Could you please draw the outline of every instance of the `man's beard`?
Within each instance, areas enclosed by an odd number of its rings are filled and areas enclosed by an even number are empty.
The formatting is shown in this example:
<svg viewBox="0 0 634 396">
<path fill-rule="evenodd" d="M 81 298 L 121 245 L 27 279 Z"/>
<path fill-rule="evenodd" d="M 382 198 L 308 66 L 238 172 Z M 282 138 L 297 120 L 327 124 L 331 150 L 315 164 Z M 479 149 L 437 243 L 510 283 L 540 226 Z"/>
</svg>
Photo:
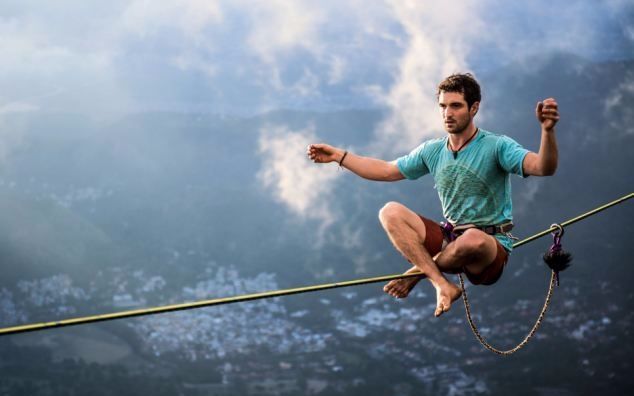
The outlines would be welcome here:
<svg viewBox="0 0 634 396">
<path fill-rule="evenodd" d="M 464 124 L 460 124 L 456 121 L 454 121 L 456 124 L 456 128 L 452 130 L 448 130 L 446 129 L 447 132 L 451 134 L 460 134 L 466 130 L 466 129 L 469 125 L 472 119 L 470 116 L 465 120 Z"/>
</svg>

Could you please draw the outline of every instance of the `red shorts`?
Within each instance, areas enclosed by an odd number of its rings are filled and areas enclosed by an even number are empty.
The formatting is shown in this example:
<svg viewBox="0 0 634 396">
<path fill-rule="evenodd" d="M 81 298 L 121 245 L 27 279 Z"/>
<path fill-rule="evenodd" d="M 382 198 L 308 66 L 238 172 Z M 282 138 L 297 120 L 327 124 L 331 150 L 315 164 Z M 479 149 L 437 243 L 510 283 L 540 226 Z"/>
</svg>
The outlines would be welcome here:
<svg viewBox="0 0 634 396">
<path fill-rule="evenodd" d="M 490 285 L 496 282 L 501 276 L 508 259 L 508 253 L 496 238 L 497 250 L 497 255 L 481 274 L 473 274 L 463 267 L 463 271 L 471 283 L 475 285 Z M 431 256 L 433 257 L 443 249 L 446 241 L 441 227 L 438 223 L 419 215 L 425 225 L 426 231 L 426 236 L 424 246 Z"/>
</svg>

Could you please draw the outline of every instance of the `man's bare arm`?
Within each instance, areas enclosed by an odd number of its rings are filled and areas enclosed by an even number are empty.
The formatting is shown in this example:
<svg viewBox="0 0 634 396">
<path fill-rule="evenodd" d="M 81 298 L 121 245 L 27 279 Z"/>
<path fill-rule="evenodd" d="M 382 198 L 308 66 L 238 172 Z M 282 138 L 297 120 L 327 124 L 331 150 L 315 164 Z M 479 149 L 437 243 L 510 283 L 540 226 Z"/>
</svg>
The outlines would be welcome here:
<svg viewBox="0 0 634 396">
<path fill-rule="evenodd" d="M 545 176 L 549 176 L 555 173 L 558 163 L 558 151 L 555 133 L 555 126 L 559 119 L 558 105 L 554 98 L 550 98 L 538 103 L 536 109 L 536 115 L 541 125 L 541 140 L 538 154 L 531 152 L 526 155 L 523 164 L 523 171 L 525 175 Z"/>
<path fill-rule="evenodd" d="M 394 162 L 389 162 L 379 159 L 368 157 L 360 156 L 326 144 L 313 144 L 308 146 L 307 153 L 309 159 L 316 163 L 323 163 L 336 162 L 359 176 L 369 180 L 380 181 L 396 181 L 405 179 Z"/>
</svg>

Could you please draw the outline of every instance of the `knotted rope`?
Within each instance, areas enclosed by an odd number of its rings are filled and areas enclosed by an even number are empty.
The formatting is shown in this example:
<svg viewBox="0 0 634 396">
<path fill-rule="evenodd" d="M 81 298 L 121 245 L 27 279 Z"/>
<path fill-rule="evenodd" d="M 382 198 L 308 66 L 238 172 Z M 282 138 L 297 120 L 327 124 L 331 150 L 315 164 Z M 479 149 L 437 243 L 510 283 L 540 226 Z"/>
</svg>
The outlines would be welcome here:
<svg viewBox="0 0 634 396">
<path fill-rule="evenodd" d="M 549 229 L 519 242 L 513 245 L 514 248 L 521 246 L 549 233 L 553 233 L 553 244 L 544 256 L 544 260 L 551 269 L 551 278 L 548 290 L 544 304 L 536 321 L 532 328 L 522 341 L 513 348 L 506 350 L 501 350 L 490 345 L 483 337 L 480 333 L 472 318 L 471 309 L 461 273 L 459 275 L 460 286 L 462 290 L 462 295 L 468 322 L 476 338 L 484 347 L 490 351 L 500 355 L 507 356 L 516 352 L 525 346 L 533 336 L 542 323 L 545 313 L 549 306 L 555 285 L 559 285 L 559 272 L 566 268 L 569 264 L 570 260 L 570 255 L 562 250 L 561 243 L 561 238 L 564 233 L 564 227 L 586 218 L 610 207 L 616 205 L 634 197 L 634 193 L 631 193 L 616 200 L 592 210 L 560 224 L 556 223 L 551 225 Z"/>
</svg>

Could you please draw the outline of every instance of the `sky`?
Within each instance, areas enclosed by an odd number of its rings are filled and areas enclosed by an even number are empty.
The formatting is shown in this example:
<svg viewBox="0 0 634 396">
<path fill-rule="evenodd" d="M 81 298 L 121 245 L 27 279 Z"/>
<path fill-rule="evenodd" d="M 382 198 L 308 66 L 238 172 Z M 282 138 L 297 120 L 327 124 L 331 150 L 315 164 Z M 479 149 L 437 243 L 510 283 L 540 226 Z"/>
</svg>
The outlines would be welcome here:
<svg viewBox="0 0 634 396">
<path fill-rule="evenodd" d="M 555 51 L 571 53 L 595 62 L 631 58 L 634 50 L 634 3 L 626 0 L 541 0 L 519 3 L 499 0 L 466 0 L 443 3 L 435 1 L 386 1 L 234 0 L 137 0 L 41 2 L 0 0 L 0 130 L 5 116 L 17 113 L 37 114 L 63 112 L 106 120 L 141 111 L 202 112 L 248 116 L 278 109 L 329 111 L 352 108 L 379 108 L 386 112 L 368 147 L 389 147 L 399 152 L 413 148 L 425 137 L 436 137 L 441 130 L 435 104 L 435 85 L 446 75 L 458 71 L 487 72 L 512 63 L 529 69 L 539 55 Z M 333 169 L 323 172 L 313 170 L 299 151 L 291 156 L 275 156 L 280 146 L 302 147 L 319 139 L 319 132 L 309 125 L 294 131 L 282 123 L 261 130 L 259 154 L 264 161 L 258 178 L 291 212 L 309 218 L 319 218 L 325 228 L 333 222 L 333 214 L 323 199 L 310 188 L 342 177 Z M 2 129 L 0 156 L 6 156 L 19 142 L 19 136 Z M 624 92 L 631 94 L 632 82 L 624 82 Z"/>
</svg>

